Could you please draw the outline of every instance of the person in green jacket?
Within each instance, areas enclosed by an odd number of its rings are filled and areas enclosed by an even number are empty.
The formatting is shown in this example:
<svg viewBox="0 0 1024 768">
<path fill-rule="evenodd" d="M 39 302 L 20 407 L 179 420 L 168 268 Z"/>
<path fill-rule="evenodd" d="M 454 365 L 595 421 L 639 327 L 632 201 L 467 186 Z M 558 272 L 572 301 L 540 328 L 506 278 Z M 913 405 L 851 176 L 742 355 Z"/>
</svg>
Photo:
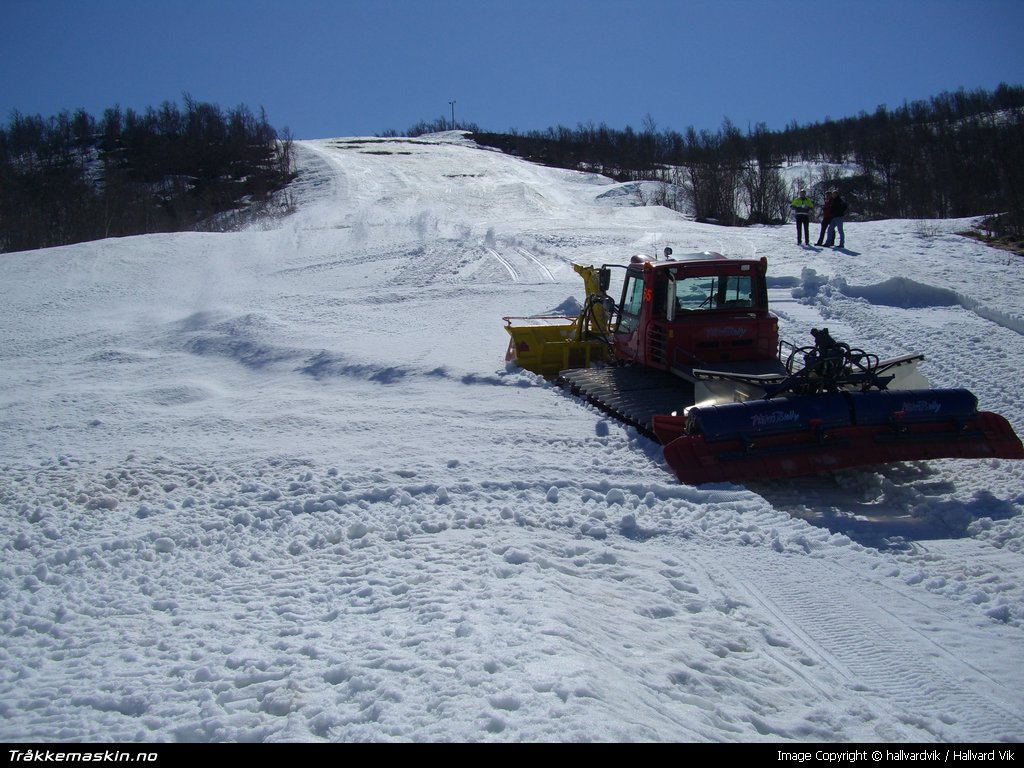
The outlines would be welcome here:
<svg viewBox="0 0 1024 768">
<path fill-rule="evenodd" d="M 797 243 L 810 245 L 809 226 L 810 218 L 813 212 L 814 204 L 812 200 L 807 196 L 805 189 L 801 189 L 798 196 L 793 199 L 791 206 L 795 214 L 797 233 Z"/>
</svg>

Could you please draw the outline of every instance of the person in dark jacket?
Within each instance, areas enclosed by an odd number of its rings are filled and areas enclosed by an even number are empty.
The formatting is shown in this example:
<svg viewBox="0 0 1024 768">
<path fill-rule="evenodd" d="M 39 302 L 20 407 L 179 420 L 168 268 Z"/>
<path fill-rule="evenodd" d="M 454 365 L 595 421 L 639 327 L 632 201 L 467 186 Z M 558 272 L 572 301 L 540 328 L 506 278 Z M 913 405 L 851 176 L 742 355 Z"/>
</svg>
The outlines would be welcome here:
<svg viewBox="0 0 1024 768">
<path fill-rule="evenodd" d="M 801 189 L 798 196 L 792 200 L 791 207 L 795 215 L 797 234 L 797 244 L 804 242 L 810 245 L 809 230 L 809 223 L 814 205 L 812 200 L 807 195 L 805 189 Z"/>
<path fill-rule="evenodd" d="M 839 194 L 838 191 L 834 191 L 830 210 L 831 218 L 828 225 L 825 246 L 830 247 L 834 246 L 836 233 L 838 232 L 839 238 L 839 248 L 845 248 L 844 217 L 847 211 L 847 207 L 846 203 Z"/>
<path fill-rule="evenodd" d="M 833 194 L 831 190 L 825 192 L 825 199 L 823 205 L 821 222 L 819 234 L 816 245 L 822 247 L 828 226 L 831 220 L 831 207 Z"/>
</svg>

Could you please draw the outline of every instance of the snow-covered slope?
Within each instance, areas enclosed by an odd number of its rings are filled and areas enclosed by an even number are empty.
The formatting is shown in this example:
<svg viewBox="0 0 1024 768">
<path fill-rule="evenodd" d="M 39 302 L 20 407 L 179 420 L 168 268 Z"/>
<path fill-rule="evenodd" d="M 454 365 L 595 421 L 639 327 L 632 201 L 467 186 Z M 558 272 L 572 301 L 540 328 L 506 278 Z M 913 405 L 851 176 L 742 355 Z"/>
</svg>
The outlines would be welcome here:
<svg viewBox="0 0 1024 768">
<path fill-rule="evenodd" d="M 728 229 L 696 224 L 661 207 L 627 207 L 604 178 L 534 166 L 447 135 L 410 140 L 348 139 L 299 143 L 298 214 L 260 232 L 145 236 L 0 256 L 0 739 L 8 741 L 453 741 L 888 741 L 1024 739 L 1024 463 L 935 461 L 750 485 L 680 486 L 664 468 L 657 446 L 541 380 L 505 364 L 502 316 L 542 313 L 583 296 L 571 262 L 622 262 L 637 252 L 717 250 L 732 256 L 767 255 L 783 334 L 802 341 L 813 324 L 883 356 L 921 350 L 932 384 L 965 386 L 1024 431 L 1024 264 L 954 234 L 965 222 L 884 222 L 847 225 L 847 251 L 798 247 L 790 227 Z"/>
</svg>

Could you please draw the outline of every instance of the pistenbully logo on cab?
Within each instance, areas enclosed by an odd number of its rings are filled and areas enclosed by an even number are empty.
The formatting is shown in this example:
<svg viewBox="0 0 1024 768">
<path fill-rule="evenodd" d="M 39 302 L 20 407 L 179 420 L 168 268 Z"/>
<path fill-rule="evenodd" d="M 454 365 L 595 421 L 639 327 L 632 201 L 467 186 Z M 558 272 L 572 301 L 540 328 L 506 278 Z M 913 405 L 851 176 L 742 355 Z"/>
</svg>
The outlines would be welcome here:
<svg viewBox="0 0 1024 768">
<path fill-rule="evenodd" d="M 708 338 L 716 338 L 720 339 L 725 338 L 732 338 L 736 339 L 744 337 L 748 334 L 748 329 L 740 327 L 725 326 L 720 328 L 709 328 L 704 331 Z"/>
</svg>

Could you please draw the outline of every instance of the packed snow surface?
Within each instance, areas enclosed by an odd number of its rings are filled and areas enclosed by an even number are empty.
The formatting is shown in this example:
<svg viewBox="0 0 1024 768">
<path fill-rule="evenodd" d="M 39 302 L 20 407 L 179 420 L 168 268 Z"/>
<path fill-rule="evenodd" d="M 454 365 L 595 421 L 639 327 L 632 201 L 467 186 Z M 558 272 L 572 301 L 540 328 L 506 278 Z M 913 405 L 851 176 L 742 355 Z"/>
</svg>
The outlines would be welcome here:
<svg viewBox="0 0 1024 768">
<path fill-rule="evenodd" d="M 539 167 L 444 134 L 416 139 L 345 139 L 299 142 L 298 212 L 265 227 L 229 234 L 161 234 L 0 256 L 0 740 L 13 741 L 980 741 L 1024 740 L 1024 462 L 946 460 L 881 466 L 793 480 L 683 487 L 665 467 L 658 445 L 505 360 L 503 316 L 543 314 L 582 303 L 582 284 L 570 264 L 625 263 L 633 253 L 716 251 L 735 257 L 767 256 L 782 336 L 807 344 L 811 326 L 883 356 L 922 351 L 932 386 L 963 386 L 1024 432 L 1024 262 L 957 235 L 969 221 L 848 223 L 846 250 L 797 246 L 792 226 L 738 229 L 699 224 L 666 208 L 622 204 L 631 192 L 602 177 Z"/>
</svg>

